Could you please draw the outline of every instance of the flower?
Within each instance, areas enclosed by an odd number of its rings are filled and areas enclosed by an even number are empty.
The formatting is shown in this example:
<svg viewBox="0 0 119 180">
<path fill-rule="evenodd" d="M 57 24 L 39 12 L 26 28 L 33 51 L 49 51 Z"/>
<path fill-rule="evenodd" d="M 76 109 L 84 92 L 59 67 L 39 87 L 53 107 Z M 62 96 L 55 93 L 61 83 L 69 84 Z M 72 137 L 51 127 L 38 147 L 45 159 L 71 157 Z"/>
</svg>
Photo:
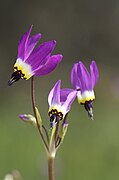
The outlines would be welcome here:
<svg viewBox="0 0 119 180">
<path fill-rule="evenodd" d="M 87 110 L 88 114 L 91 119 L 93 119 L 93 113 L 92 109 L 93 107 L 92 102 L 95 98 L 94 90 L 93 90 L 97 82 L 99 75 L 97 66 L 95 61 L 92 61 L 90 65 L 90 74 L 84 65 L 80 60 L 78 63 L 74 64 L 74 65 L 71 72 L 71 81 L 74 88 L 75 89 L 78 91 L 77 95 L 78 101 L 79 103 L 84 105 L 86 110 Z"/>
<path fill-rule="evenodd" d="M 51 123 L 51 127 L 54 125 L 52 124 L 59 122 L 57 121 L 61 121 L 64 120 L 67 114 L 70 110 L 72 104 L 75 98 L 76 98 L 77 92 L 76 90 L 68 89 L 60 89 L 61 83 L 60 79 L 59 81 L 56 82 L 56 83 L 50 92 L 48 98 L 49 110 L 49 114 Z"/>
<path fill-rule="evenodd" d="M 61 60 L 63 56 L 59 54 L 57 55 L 52 55 L 51 57 L 51 53 L 56 45 L 56 41 L 54 40 L 42 43 L 42 44 L 35 48 L 35 47 L 40 39 L 41 38 L 41 34 L 37 34 L 31 37 L 29 37 L 32 29 L 32 25 L 27 32 L 23 35 L 19 43 L 18 48 L 18 54 L 17 59 L 14 65 L 14 71 L 8 83 L 9 85 L 13 85 L 12 84 L 20 79 L 24 79 L 28 80 L 30 77 L 35 76 L 41 76 L 46 75 L 55 69 L 55 68 L 59 63 Z"/>
<path fill-rule="evenodd" d="M 48 154 L 49 152 L 49 157 L 50 157 L 54 158 L 57 150 L 60 146 L 63 141 L 67 131 L 68 125 L 67 121 L 66 120 L 67 115 L 70 110 L 72 104 L 75 98 L 76 98 L 77 92 L 76 90 L 68 89 L 61 89 L 61 82 L 60 80 L 56 82 L 56 83 L 50 92 L 48 98 L 49 109 L 50 123 L 51 131 L 49 141 L 49 149 Z"/>
</svg>

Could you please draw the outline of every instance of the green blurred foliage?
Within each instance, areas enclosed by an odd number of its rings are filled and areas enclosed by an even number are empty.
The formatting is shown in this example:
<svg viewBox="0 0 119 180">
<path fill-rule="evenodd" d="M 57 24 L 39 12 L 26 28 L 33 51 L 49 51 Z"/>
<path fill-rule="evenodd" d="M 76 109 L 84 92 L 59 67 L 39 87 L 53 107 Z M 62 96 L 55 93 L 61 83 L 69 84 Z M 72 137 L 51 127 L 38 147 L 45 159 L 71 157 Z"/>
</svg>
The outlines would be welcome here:
<svg viewBox="0 0 119 180">
<path fill-rule="evenodd" d="M 43 118 L 45 126 L 49 127 L 49 121 L 47 113 L 48 108 L 47 99 L 47 95 L 54 84 L 58 79 L 62 79 L 62 87 L 71 87 L 70 80 L 70 72 L 73 64 L 81 59 L 88 66 L 92 59 L 95 59 L 99 67 L 100 77 L 99 82 L 96 87 L 96 100 L 94 103 L 94 122 L 89 119 L 84 108 L 75 101 L 68 117 L 69 125 L 68 131 L 63 144 L 57 154 L 55 162 L 55 175 L 57 180 L 76 179 L 87 180 L 118 180 L 119 174 L 118 168 L 119 166 L 119 158 L 118 154 L 119 150 L 119 129 L 119 110 L 118 106 L 119 102 L 119 74 L 118 70 L 119 60 L 119 20 L 119 1 L 115 0 L 114 1 L 108 0 L 103 1 L 95 0 L 88 1 L 84 0 L 71 0 L 57 1 L 53 0 L 49 1 L 36 0 L 22 1 L 9 0 L 0 2 L 0 20 L 1 24 L 0 33 L 0 88 L 0 117 L 0 179 L 2 180 L 6 174 L 15 169 L 19 170 L 24 180 L 39 180 L 37 179 L 47 180 L 47 160 L 38 131 L 33 127 L 22 122 L 17 116 L 21 113 L 29 113 L 33 114 L 31 105 L 30 88 L 30 80 L 26 81 L 20 81 L 11 87 L 7 87 L 7 82 L 11 74 L 13 65 L 17 55 L 17 49 L 18 41 L 21 36 L 29 27 L 32 23 L 34 25 L 33 34 L 40 32 L 44 35 L 41 42 L 53 39 L 57 39 L 57 46 L 54 53 L 61 53 L 65 56 L 58 68 L 48 76 L 36 78 L 36 90 L 37 104 Z"/>
</svg>

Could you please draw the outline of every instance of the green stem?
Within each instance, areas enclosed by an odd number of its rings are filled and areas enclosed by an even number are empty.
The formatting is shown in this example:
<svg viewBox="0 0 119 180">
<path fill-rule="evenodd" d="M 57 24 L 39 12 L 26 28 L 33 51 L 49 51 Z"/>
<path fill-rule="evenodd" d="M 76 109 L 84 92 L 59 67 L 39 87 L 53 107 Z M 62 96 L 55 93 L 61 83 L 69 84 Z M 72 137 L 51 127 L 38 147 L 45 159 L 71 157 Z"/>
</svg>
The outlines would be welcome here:
<svg viewBox="0 0 119 180">
<path fill-rule="evenodd" d="M 48 157 L 48 170 L 49 180 L 54 180 L 54 158 L 52 157 Z"/>
<path fill-rule="evenodd" d="M 39 132 L 42 140 L 44 144 L 46 149 L 48 150 L 46 151 L 50 151 L 48 149 L 48 146 L 45 139 L 44 138 L 43 134 L 42 133 L 40 125 L 39 125 L 37 116 L 35 106 L 36 108 L 35 102 L 35 98 L 34 85 L 34 78 L 32 75 L 31 82 L 31 93 L 32 101 L 32 105 L 34 113 L 34 117 L 35 116 L 38 129 Z"/>
<path fill-rule="evenodd" d="M 55 148 L 57 143 L 58 137 L 59 125 L 59 118 L 56 126 L 55 137 Z"/>
</svg>

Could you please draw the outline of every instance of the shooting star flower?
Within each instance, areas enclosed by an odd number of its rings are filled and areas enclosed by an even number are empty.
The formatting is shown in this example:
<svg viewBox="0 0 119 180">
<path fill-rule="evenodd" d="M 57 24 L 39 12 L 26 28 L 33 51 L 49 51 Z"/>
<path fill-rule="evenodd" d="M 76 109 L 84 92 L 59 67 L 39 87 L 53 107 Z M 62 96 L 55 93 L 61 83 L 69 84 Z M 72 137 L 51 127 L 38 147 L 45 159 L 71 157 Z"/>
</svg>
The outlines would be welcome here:
<svg viewBox="0 0 119 180">
<path fill-rule="evenodd" d="M 54 40 L 53 40 L 46 42 L 43 43 L 37 47 L 35 47 L 40 39 L 41 38 L 41 34 L 40 33 L 35 35 L 31 37 L 29 37 L 32 29 L 32 25 L 29 30 L 23 35 L 19 43 L 18 48 L 18 54 L 17 59 L 14 65 L 13 71 L 14 71 L 8 83 L 9 85 L 13 85 L 12 84 L 20 79 L 24 79 L 27 80 L 33 76 L 41 76 L 46 75 L 52 71 L 54 70 L 61 60 L 63 56 L 59 54 L 51 56 L 51 53 L 56 45 L 56 41 Z"/>
<path fill-rule="evenodd" d="M 87 111 L 90 118 L 93 119 L 93 110 L 92 112 L 93 107 L 92 102 L 95 98 L 94 90 L 93 90 L 97 82 L 99 75 L 97 66 L 95 61 L 92 61 L 91 65 L 90 63 L 90 74 L 82 62 L 81 61 L 78 63 L 74 64 L 73 69 L 72 67 L 71 77 L 71 81 L 74 88 L 75 89 L 78 91 L 77 95 L 78 101 L 79 103 L 84 105 L 84 106 Z"/>
<path fill-rule="evenodd" d="M 62 89 L 60 88 L 61 84 L 61 80 L 57 81 L 55 85 L 50 92 L 48 97 L 49 109 L 49 113 L 51 125 L 52 128 L 53 124 L 63 120 L 67 117 L 66 116 L 70 110 L 72 104 L 75 98 L 76 98 L 77 92 L 76 90 L 68 89 Z"/>
</svg>

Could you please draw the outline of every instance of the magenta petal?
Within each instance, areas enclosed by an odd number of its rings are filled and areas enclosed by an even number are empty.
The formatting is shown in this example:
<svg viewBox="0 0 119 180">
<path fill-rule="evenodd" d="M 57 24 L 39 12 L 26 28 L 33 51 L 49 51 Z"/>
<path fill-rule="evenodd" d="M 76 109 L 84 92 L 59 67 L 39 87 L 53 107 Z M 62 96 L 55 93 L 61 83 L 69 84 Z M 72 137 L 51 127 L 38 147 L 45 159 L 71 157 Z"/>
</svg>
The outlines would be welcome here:
<svg viewBox="0 0 119 180">
<path fill-rule="evenodd" d="M 48 99 L 49 106 L 53 106 L 61 104 L 60 103 L 60 92 L 61 80 L 59 80 L 59 82 L 58 80 L 52 89 L 49 94 Z"/>
<path fill-rule="evenodd" d="M 75 99 L 77 95 L 77 91 L 76 90 L 72 90 L 68 95 L 66 100 L 63 105 L 65 108 L 67 113 L 68 112 L 69 112 L 72 104 Z"/>
<path fill-rule="evenodd" d="M 97 66 L 95 61 L 92 61 L 91 65 L 90 66 L 91 77 L 92 85 L 92 90 L 96 84 L 97 81 L 99 77 L 99 74 Z"/>
<path fill-rule="evenodd" d="M 84 92 L 86 90 L 92 90 L 91 82 L 91 78 L 89 73 L 86 68 L 82 62 L 79 62 L 77 71 L 78 73 L 79 81 L 80 79 L 81 92 Z"/>
<path fill-rule="evenodd" d="M 74 88 L 74 89 L 78 89 L 76 90 L 80 89 L 80 82 L 78 78 L 77 71 L 78 63 L 74 64 L 74 65 L 71 72 L 71 81 Z"/>
<path fill-rule="evenodd" d="M 19 42 L 18 49 L 18 58 L 22 58 L 20 59 L 24 60 L 25 54 L 25 50 L 26 46 L 30 33 L 32 29 L 32 25 L 27 32 L 22 36 Z"/>
<path fill-rule="evenodd" d="M 38 68 L 34 71 L 35 76 L 39 76 L 46 75 L 53 71 L 60 62 L 62 60 L 63 56 L 61 55 L 54 55 L 50 57 L 47 59 L 47 60 L 46 64 L 43 65 Z"/>
<path fill-rule="evenodd" d="M 35 49 L 33 51 L 30 56 L 26 61 L 26 62 L 32 66 L 33 70 L 37 69 L 38 67 L 46 63 L 47 58 L 53 50 L 56 45 L 56 41 L 52 40 L 53 41 L 50 41 L 43 43 Z"/>
<path fill-rule="evenodd" d="M 27 118 L 25 114 L 20 114 L 19 116 L 23 121 L 24 119 L 27 120 Z"/>
<path fill-rule="evenodd" d="M 30 38 L 29 39 L 26 45 L 25 52 L 24 60 L 25 60 L 29 57 L 36 45 L 40 39 L 41 38 L 41 34 L 40 33 L 35 35 Z"/>
<path fill-rule="evenodd" d="M 62 104 L 66 101 L 67 97 L 69 94 L 70 93 L 74 90 L 67 88 L 63 88 L 65 89 L 61 89 L 60 94 L 60 100 Z"/>
</svg>

